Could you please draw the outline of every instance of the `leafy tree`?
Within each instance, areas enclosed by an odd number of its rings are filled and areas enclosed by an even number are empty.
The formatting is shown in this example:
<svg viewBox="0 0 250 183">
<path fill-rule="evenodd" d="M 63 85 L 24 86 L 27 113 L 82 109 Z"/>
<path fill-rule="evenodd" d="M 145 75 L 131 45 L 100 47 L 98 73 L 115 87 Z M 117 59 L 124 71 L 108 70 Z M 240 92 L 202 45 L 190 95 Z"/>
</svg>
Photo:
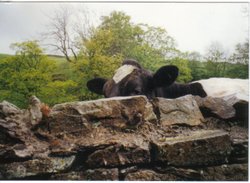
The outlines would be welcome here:
<svg viewBox="0 0 250 183">
<path fill-rule="evenodd" d="M 59 92 L 57 85 L 57 83 L 52 80 L 52 74 L 55 70 L 55 66 L 54 62 L 44 55 L 43 51 L 40 47 L 37 41 L 27 41 L 25 42 L 12 44 L 11 47 L 16 50 L 15 56 L 10 57 L 1 62 L 0 63 L 0 100 L 7 100 L 14 103 L 20 107 L 27 107 L 27 100 L 31 95 L 35 95 L 42 98 L 50 104 L 53 105 L 53 101 L 47 100 L 52 92 L 53 95 L 52 90 L 58 94 L 54 96 L 54 101 L 65 101 L 68 99 L 74 98 L 67 92 L 68 98 L 65 97 L 63 92 Z M 67 85 L 63 85 L 66 92 L 66 86 L 70 87 L 74 87 L 76 85 L 71 83 Z M 51 92 L 45 92 L 45 90 L 49 90 Z M 47 87 L 54 85 L 56 87 Z"/>
<path fill-rule="evenodd" d="M 135 47 L 140 44 L 141 40 L 140 36 L 143 32 L 143 30 L 137 25 L 132 23 L 131 20 L 130 16 L 129 16 L 122 12 L 113 11 L 109 16 L 105 16 L 101 17 L 101 21 L 102 21 L 101 25 L 97 28 L 97 35 L 99 30 L 110 38 L 108 43 L 103 51 L 104 51 L 105 54 L 112 56 L 112 55 L 121 54 L 126 58 L 131 56 L 130 54 L 130 50 L 131 50 Z"/>
<path fill-rule="evenodd" d="M 231 55 L 230 60 L 233 63 L 246 64 L 244 65 L 249 64 L 249 43 L 247 40 L 246 42 L 241 44 L 242 43 L 237 44 L 235 48 L 235 52 Z"/>
<path fill-rule="evenodd" d="M 155 71 L 160 67 L 167 64 L 166 60 L 174 58 L 178 56 L 180 52 L 176 48 L 176 44 L 174 39 L 170 36 L 169 35 L 166 30 L 159 27 L 154 27 L 144 24 L 140 24 L 141 29 L 145 32 L 140 36 L 142 40 L 141 44 L 131 51 L 134 53 L 132 54 L 134 58 L 138 59 L 138 60 L 144 67 L 149 69 L 153 71 Z"/>
<path fill-rule="evenodd" d="M 244 79 L 249 77 L 249 43 L 247 40 L 246 42 L 237 44 L 235 48 L 235 49 L 234 53 L 230 56 L 229 61 L 231 63 L 229 69 L 228 67 L 226 75 L 227 77 L 238 78 L 242 78 Z"/>
<path fill-rule="evenodd" d="M 13 102 L 20 106 L 25 106 L 25 102 L 30 95 L 36 95 L 40 92 L 40 87 L 44 85 L 49 81 L 49 77 L 48 73 L 53 69 L 53 65 L 42 53 L 42 49 L 38 45 L 38 41 L 26 41 L 28 42 L 18 43 L 12 44 L 11 47 L 16 50 L 16 55 L 8 58 L 4 61 L 0 63 L 0 79 L 1 77 L 0 86 L 1 93 L 0 100 L 6 99 Z M 4 93 L 2 96 L 2 92 Z"/>
<path fill-rule="evenodd" d="M 213 42 L 209 47 L 207 51 L 206 58 L 207 59 L 206 68 L 208 73 L 206 74 L 210 77 L 222 77 L 225 75 L 226 69 L 226 61 L 227 59 L 225 53 L 221 44 L 217 42 Z"/>
<path fill-rule="evenodd" d="M 41 90 L 39 96 L 42 101 L 48 104 L 53 105 L 59 103 L 71 101 L 74 101 L 78 99 L 76 95 L 73 95 L 71 94 L 76 92 L 75 89 L 77 87 L 77 83 L 71 80 L 66 80 L 68 81 L 60 81 L 48 82 L 46 86 L 41 87 Z"/>
<path fill-rule="evenodd" d="M 181 56 L 182 57 L 187 60 L 189 61 L 189 67 L 191 70 L 191 74 L 194 81 L 207 78 L 207 71 L 205 67 L 206 63 L 205 63 L 202 55 L 198 52 L 184 52 L 186 53 L 182 53 Z"/>
<path fill-rule="evenodd" d="M 240 78 L 245 79 L 249 78 L 249 69 L 248 65 L 242 64 L 232 64 L 228 63 L 226 75 L 225 73 L 225 77 L 234 78 Z"/>
</svg>

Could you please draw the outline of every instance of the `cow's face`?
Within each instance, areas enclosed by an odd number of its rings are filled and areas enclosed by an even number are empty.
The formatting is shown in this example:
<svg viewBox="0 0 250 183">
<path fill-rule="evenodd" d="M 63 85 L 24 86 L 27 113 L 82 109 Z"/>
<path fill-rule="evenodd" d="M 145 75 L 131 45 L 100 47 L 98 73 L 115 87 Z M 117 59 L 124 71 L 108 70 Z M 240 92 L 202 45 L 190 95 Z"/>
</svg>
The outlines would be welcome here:
<svg viewBox="0 0 250 183">
<path fill-rule="evenodd" d="M 141 95 L 145 95 L 149 98 L 154 97 L 154 89 L 170 85 L 174 82 L 178 75 L 178 68 L 175 66 L 166 66 L 162 67 L 154 74 L 144 69 L 135 61 L 125 60 L 120 68 L 116 72 L 112 79 L 107 80 L 102 78 L 96 78 L 88 81 L 87 86 L 89 90 L 95 93 L 104 95 L 106 98 L 118 96 L 128 96 Z"/>
</svg>

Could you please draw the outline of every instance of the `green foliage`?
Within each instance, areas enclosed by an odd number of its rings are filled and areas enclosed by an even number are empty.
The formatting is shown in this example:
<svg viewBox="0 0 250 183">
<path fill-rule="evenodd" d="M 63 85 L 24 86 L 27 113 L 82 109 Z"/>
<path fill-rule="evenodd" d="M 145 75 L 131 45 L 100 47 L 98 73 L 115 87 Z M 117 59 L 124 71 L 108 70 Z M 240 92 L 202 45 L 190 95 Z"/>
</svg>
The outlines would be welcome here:
<svg viewBox="0 0 250 183">
<path fill-rule="evenodd" d="M 1 61 L 2 60 L 6 58 L 12 56 L 8 54 L 4 54 L 0 53 L 0 63 Z"/>
<path fill-rule="evenodd" d="M 245 79 L 249 78 L 249 66 L 244 64 L 228 64 L 227 69 L 227 73 L 226 71 L 225 77 L 234 78 L 238 78 Z"/>
<path fill-rule="evenodd" d="M 141 40 L 140 35 L 143 34 L 143 30 L 137 25 L 132 23 L 129 15 L 128 17 L 125 13 L 121 12 L 117 12 L 115 11 L 110 14 L 110 16 L 104 16 L 101 18 L 102 22 L 100 26 L 97 29 L 97 34 L 95 35 L 100 35 L 99 31 L 103 33 L 108 40 L 103 50 L 105 54 L 110 55 L 122 54 L 125 58 L 131 57 L 130 53 L 130 49 L 131 50 L 135 47 L 140 44 Z"/>
<path fill-rule="evenodd" d="M 197 61 L 190 61 L 190 67 L 192 71 L 192 75 L 194 82 L 195 80 L 206 79 L 212 77 L 220 77 L 237 78 L 246 79 L 249 77 L 248 74 L 249 70 L 248 65 L 242 64 L 234 64 L 226 62 L 220 63 L 203 62 Z M 219 71 L 221 66 L 225 68 L 223 74 L 220 70 L 217 74 L 214 70 L 215 67 L 217 67 Z M 209 64 L 214 64 L 213 66 L 209 67 Z"/>
<path fill-rule="evenodd" d="M 230 59 L 231 62 L 241 64 L 245 64 L 243 65 L 249 64 L 249 42 L 248 40 L 244 43 L 240 44 L 240 43 L 236 45 L 235 50 L 235 51 L 232 55 Z"/>
<path fill-rule="evenodd" d="M 199 61 L 189 61 L 189 66 L 191 70 L 191 74 L 193 79 L 192 80 L 194 81 L 202 79 L 205 79 L 209 77 L 207 73 L 208 73 L 207 69 L 205 67 L 206 63 Z"/>
<path fill-rule="evenodd" d="M 77 100 L 77 96 L 71 94 L 76 92 L 74 91 L 77 86 L 77 83 L 71 80 L 66 80 L 68 81 L 56 81 L 47 83 L 47 85 L 46 85 L 41 88 L 41 92 L 37 95 L 42 101 L 50 105 L 54 105 L 54 104 Z"/>
<path fill-rule="evenodd" d="M 62 96 L 58 95 L 63 89 L 67 92 L 66 87 L 73 87 L 77 84 L 67 83 L 61 86 L 54 82 L 52 84 L 52 74 L 55 70 L 55 62 L 51 60 L 44 54 L 37 41 L 27 41 L 25 42 L 12 44 L 12 48 L 16 50 L 15 56 L 9 57 L 5 59 L 0 62 L 0 100 L 7 100 L 12 102 L 20 107 L 27 107 L 27 100 L 31 95 L 35 95 L 44 98 L 49 98 L 50 94 L 58 93 L 54 100 L 48 100 L 48 104 L 56 104 L 52 102 L 63 101 L 65 97 L 65 92 L 61 92 Z M 50 87 L 54 84 L 55 84 L 55 87 Z M 45 92 L 47 88 L 49 92 Z M 73 97 L 69 97 L 66 99 L 70 99 Z M 62 99 L 58 99 L 61 97 Z"/>
<path fill-rule="evenodd" d="M 173 38 L 169 36 L 166 30 L 158 27 L 153 27 L 148 25 L 142 24 L 143 25 L 139 25 L 144 32 L 139 36 L 142 40 L 140 44 L 135 47 L 130 51 L 131 55 L 131 58 L 134 58 L 138 60 L 142 66 L 150 70 L 155 71 L 160 67 L 167 64 L 166 60 L 174 58 L 179 52 L 175 47 L 175 42 Z"/>
</svg>

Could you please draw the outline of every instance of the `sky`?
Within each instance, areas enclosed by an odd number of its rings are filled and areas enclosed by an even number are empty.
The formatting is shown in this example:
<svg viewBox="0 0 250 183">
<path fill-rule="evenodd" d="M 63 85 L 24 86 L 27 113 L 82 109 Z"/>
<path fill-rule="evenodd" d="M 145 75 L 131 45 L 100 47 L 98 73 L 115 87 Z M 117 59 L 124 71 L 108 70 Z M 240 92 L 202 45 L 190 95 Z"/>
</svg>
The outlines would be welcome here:
<svg viewBox="0 0 250 183">
<path fill-rule="evenodd" d="M 97 26 L 100 22 L 100 17 L 106 15 L 115 10 L 124 12 L 131 17 L 132 23 L 145 23 L 150 25 L 164 28 L 177 42 L 177 48 L 183 51 L 197 51 L 204 55 L 212 42 L 219 42 L 223 47 L 226 52 L 233 52 L 236 44 L 241 43 L 247 40 L 249 36 L 249 15 L 245 12 L 249 12 L 248 3 L 162 3 L 128 3 L 99 3 L 71 3 L 65 4 L 73 9 L 82 7 L 91 12 L 91 19 Z M 16 3 L 6 3 L 0 2 L 0 53 L 7 53 L 12 54 L 15 52 L 10 49 L 10 44 L 29 40 L 40 39 L 40 34 L 47 30 L 49 22 L 48 16 L 52 15 L 58 7 L 66 3 L 54 3 L 50 2 L 45 3 Z"/>
</svg>

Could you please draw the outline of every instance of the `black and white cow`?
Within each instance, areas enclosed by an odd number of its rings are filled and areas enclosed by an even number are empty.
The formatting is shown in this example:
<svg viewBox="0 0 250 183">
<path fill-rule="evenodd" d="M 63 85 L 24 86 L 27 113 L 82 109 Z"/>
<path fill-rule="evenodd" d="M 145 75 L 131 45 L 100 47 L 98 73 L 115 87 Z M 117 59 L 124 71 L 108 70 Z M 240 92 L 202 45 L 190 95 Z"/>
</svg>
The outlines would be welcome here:
<svg viewBox="0 0 250 183">
<path fill-rule="evenodd" d="M 107 98 L 118 96 L 125 96 L 144 95 L 149 98 L 158 97 L 171 98 L 175 98 L 183 96 L 188 94 L 197 95 L 201 97 L 206 97 L 207 95 L 200 83 L 179 84 L 175 82 L 179 72 L 177 67 L 172 65 L 162 67 L 154 73 L 144 69 L 134 60 L 125 60 L 120 68 L 116 72 L 112 79 L 96 78 L 88 81 L 87 86 L 89 90 L 93 92 L 98 94 L 103 95 Z"/>
</svg>

